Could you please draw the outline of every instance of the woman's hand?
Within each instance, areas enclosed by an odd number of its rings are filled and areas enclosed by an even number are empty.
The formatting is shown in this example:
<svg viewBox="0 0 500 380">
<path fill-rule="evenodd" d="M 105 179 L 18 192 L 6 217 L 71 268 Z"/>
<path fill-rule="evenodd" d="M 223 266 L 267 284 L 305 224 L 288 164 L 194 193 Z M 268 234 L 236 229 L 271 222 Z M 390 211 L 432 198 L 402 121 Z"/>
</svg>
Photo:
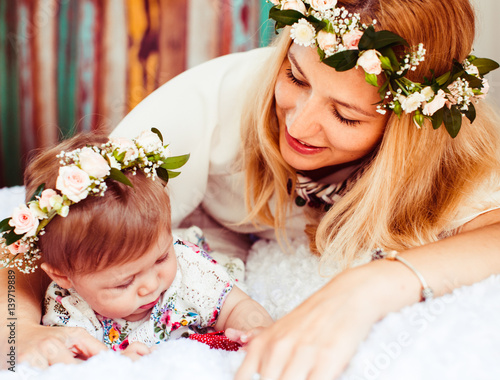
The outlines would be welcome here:
<svg viewBox="0 0 500 380">
<path fill-rule="evenodd" d="M 18 330 L 17 351 L 18 355 L 17 358 L 18 362 L 27 362 L 32 366 L 41 368 L 45 368 L 56 363 L 76 363 L 89 358 L 97 354 L 103 350 L 108 350 L 105 345 L 91 336 L 84 329 L 76 327 L 50 327 L 38 325 L 28 326 L 24 325 Z"/>
<path fill-rule="evenodd" d="M 368 334 L 373 324 L 385 314 L 386 305 L 379 302 L 377 282 L 378 276 L 373 277 L 366 276 L 366 270 L 348 270 L 334 279 L 290 313 L 272 325 L 254 334 L 249 334 L 249 342 L 246 347 L 247 355 L 236 376 L 235 380 L 251 380 L 257 372 L 261 379 L 294 379 L 327 380 L 334 379 L 342 373 L 360 344 Z"/>
</svg>

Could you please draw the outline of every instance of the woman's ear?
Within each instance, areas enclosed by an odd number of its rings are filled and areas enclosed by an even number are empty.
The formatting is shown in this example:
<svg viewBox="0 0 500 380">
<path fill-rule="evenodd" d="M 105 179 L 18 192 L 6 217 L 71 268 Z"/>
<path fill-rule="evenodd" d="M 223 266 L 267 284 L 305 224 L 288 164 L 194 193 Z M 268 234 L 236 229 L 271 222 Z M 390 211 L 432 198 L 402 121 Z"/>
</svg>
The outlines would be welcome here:
<svg viewBox="0 0 500 380">
<path fill-rule="evenodd" d="M 73 287 L 73 284 L 69 277 L 63 274 L 59 271 L 50 265 L 46 263 L 43 263 L 39 266 L 45 271 L 47 275 L 61 287 L 67 289 Z"/>
</svg>

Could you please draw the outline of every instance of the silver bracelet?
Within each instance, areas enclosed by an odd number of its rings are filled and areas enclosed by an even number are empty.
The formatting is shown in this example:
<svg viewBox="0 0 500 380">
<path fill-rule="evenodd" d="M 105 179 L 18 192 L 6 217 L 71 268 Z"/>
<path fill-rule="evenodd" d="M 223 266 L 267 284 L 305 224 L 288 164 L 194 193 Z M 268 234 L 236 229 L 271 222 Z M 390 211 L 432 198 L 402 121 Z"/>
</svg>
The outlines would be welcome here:
<svg viewBox="0 0 500 380">
<path fill-rule="evenodd" d="M 423 301 L 428 299 L 432 299 L 434 294 L 433 290 L 430 288 L 422 275 L 412 264 L 405 259 L 399 256 L 397 251 L 392 251 L 386 252 L 379 248 L 372 250 L 372 261 L 380 259 L 396 260 L 407 266 L 418 278 L 422 286 L 421 296 Z"/>
</svg>

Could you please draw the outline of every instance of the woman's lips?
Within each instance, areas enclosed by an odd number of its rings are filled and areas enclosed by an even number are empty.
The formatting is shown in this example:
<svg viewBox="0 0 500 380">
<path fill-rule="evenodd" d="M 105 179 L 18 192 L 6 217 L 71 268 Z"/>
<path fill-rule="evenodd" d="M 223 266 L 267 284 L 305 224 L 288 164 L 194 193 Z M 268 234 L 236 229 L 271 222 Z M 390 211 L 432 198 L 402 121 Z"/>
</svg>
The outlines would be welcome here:
<svg viewBox="0 0 500 380">
<path fill-rule="evenodd" d="M 320 147 L 317 147 L 309 145 L 306 145 L 300 141 L 301 140 L 296 139 L 289 134 L 287 128 L 285 128 L 285 138 L 288 144 L 292 149 L 301 154 L 305 155 L 309 155 L 316 154 L 322 151 L 327 148 Z"/>
<path fill-rule="evenodd" d="M 159 296 L 156 300 L 148 304 L 141 306 L 140 305 L 140 309 L 151 309 L 159 300 Z"/>
</svg>

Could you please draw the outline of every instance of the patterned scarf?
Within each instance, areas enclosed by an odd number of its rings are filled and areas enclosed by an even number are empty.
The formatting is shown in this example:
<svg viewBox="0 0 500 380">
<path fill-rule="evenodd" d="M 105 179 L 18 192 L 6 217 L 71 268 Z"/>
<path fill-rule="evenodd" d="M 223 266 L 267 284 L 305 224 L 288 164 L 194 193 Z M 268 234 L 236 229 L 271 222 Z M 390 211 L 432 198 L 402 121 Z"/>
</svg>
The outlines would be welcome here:
<svg viewBox="0 0 500 380">
<path fill-rule="evenodd" d="M 306 205 L 310 207 L 317 208 L 323 207 L 324 211 L 328 211 L 332 206 L 334 204 L 339 201 L 346 192 L 351 189 L 354 184 L 360 177 L 364 171 L 365 165 L 363 165 L 357 169 L 347 178 L 339 183 L 331 184 L 318 183 L 305 176 L 301 173 L 297 171 L 297 180 L 295 188 L 295 193 L 296 195 L 295 202 L 297 206 L 302 207 Z M 288 193 L 291 194 L 291 180 L 288 181 Z"/>
</svg>

